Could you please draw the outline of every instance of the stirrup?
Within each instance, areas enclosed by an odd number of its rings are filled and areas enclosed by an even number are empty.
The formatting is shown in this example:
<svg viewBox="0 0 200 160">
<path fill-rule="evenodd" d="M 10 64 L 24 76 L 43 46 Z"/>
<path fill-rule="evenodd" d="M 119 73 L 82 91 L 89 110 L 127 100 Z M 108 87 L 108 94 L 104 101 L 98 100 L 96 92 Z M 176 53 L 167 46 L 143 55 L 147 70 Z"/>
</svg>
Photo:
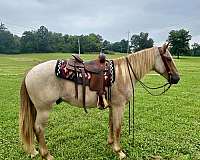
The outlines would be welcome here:
<svg viewBox="0 0 200 160">
<path fill-rule="evenodd" d="M 100 100 L 99 101 L 100 96 L 98 96 L 97 105 L 98 109 L 102 110 L 108 108 L 109 106 L 109 105 L 105 97 L 105 95 L 103 95 L 101 96 L 103 101 L 103 105 L 101 105 Z"/>
</svg>

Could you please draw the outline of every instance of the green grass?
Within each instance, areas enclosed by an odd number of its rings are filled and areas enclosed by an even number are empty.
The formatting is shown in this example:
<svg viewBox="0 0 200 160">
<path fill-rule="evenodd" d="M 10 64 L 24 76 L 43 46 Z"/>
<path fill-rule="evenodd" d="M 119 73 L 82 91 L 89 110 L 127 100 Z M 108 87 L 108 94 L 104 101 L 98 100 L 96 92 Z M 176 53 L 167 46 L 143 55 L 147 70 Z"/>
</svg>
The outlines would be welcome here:
<svg viewBox="0 0 200 160">
<path fill-rule="evenodd" d="M 181 79 L 178 85 L 173 86 L 165 95 L 157 97 L 153 97 L 147 93 L 138 85 L 136 89 L 135 106 L 135 140 L 134 146 L 129 145 L 133 137 L 128 135 L 128 108 L 127 106 L 124 115 L 121 144 L 128 155 L 127 159 L 136 160 L 150 159 L 150 157 L 160 155 L 163 159 L 186 160 L 193 160 L 200 159 L 200 94 L 200 58 L 191 58 L 185 57 L 179 60 L 175 60 L 181 75 Z M 80 159 L 103 160 L 117 159 L 117 156 L 113 153 L 111 148 L 107 145 L 108 123 L 108 110 L 102 111 L 95 109 L 89 110 L 89 114 L 86 115 L 83 110 L 69 105 L 64 102 L 59 105 L 54 107 L 53 111 L 50 116 L 48 127 L 46 134 L 47 143 L 50 151 L 56 160 Z M 24 73 L 26 71 L 38 63 L 51 59 L 69 58 L 71 54 L 26 54 L 24 55 L 0 55 L 0 159 L 5 160 L 26 160 L 30 159 L 23 151 L 19 141 L 18 126 L 19 94 L 19 90 Z M 143 80 L 148 84 L 152 86 L 162 84 L 165 80 L 159 76 L 153 75 L 149 75 Z M 92 59 L 98 55 L 88 55 L 83 55 L 84 59 Z M 121 55 L 111 55 L 110 58 L 118 57 Z M 34 159 L 40 159 L 39 156 Z"/>
</svg>

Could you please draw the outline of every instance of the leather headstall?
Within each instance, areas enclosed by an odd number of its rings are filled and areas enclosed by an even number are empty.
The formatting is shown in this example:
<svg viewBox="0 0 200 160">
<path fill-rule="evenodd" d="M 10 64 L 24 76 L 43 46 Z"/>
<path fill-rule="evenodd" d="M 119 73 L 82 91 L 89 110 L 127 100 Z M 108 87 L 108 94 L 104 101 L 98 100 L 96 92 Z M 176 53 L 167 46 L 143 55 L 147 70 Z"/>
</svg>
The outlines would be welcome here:
<svg viewBox="0 0 200 160">
<path fill-rule="evenodd" d="M 163 52 L 163 51 L 159 46 L 158 50 L 159 48 L 160 55 L 161 57 L 167 72 L 169 77 L 170 78 L 172 74 L 171 67 L 170 69 L 169 62 L 170 64 L 172 60 L 171 57 L 166 56 L 165 54 L 166 50 Z"/>
</svg>

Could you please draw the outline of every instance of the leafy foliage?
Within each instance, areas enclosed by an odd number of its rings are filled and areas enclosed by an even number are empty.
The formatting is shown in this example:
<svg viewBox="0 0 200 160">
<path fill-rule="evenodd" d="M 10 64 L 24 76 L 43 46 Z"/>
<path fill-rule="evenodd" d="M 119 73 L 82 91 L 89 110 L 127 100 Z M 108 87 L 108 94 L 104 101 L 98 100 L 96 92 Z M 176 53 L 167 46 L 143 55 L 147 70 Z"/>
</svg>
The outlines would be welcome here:
<svg viewBox="0 0 200 160">
<path fill-rule="evenodd" d="M 99 52 L 102 46 L 102 42 L 103 40 L 101 36 L 97 34 L 92 33 L 88 35 L 83 35 L 79 36 L 75 35 L 64 35 L 64 36 L 60 33 L 49 32 L 47 28 L 43 26 L 42 26 L 36 31 L 38 32 L 32 31 L 28 31 L 24 32 L 22 37 L 21 40 L 21 51 L 24 52 L 67 52 L 78 53 L 79 48 L 78 43 L 78 38 L 80 41 L 81 49 L 81 53 L 88 52 Z"/>
<path fill-rule="evenodd" d="M 154 42 L 152 38 L 148 38 L 149 34 L 148 36 L 148 33 L 141 32 L 139 35 L 136 35 L 136 34 L 131 37 L 131 47 L 132 47 L 134 52 L 142 50 L 146 48 L 150 48 L 154 46 L 153 45 Z"/>
<path fill-rule="evenodd" d="M 181 55 L 190 55 L 189 41 L 190 41 L 192 36 L 188 33 L 190 32 L 183 29 L 179 30 L 174 30 L 170 31 L 168 39 L 171 45 L 172 46 L 170 50 L 173 55 L 177 55 L 179 59 L 180 54 Z"/>
<path fill-rule="evenodd" d="M 200 56 L 200 44 L 196 43 L 195 42 L 192 46 L 191 53 L 192 56 Z"/>
<path fill-rule="evenodd" d="M 43 53 L 50 52 L 48 53 L 57 52 L 79 53 L 79 43 L 80 45 L 80 52 L 82 53 L 95 52 L 99 52 L 102 47 L 106 49 L 106 53 L 115 53 L 113 52 L 127 53 L 128 45 L 128 40 L 123 39 L 119 41 L 112 43 L 107 40 L 104 40 L 102 36 L 98 34 L 91 33 L 87 35 L 71 35 L 53 32 L 49 31 L 45 26 L 41 26 L 38 30 L 28 31 L 24 32 L 21 37 L 12 34 L 6 27 L 2 22 L 0 25 L 0 53 Z M 191 40 L 191 36 L 188 31 L 182 29 L 177 31 L 173 29 L 169 34 L 168 40 L 171 44 L 171 51 L 173 55 L 189 55 L 200 56 L 199 46 L 198 42 L 193 44 L 191 50 L 189 47 L 189 41 Z M 138 35 L 136 34 L 132 36 L 130 41 L 131 45 L 129 48 L 128 53 L 131 50 L 135 52 L 143 49 L 152 47 L 154 43 L 153 39 L 149 37 L 149 33 L 142 32 Z"/>
<path fill-rule="evenodd" d="M 1 23 L 0 28 L 0 53 L 14 53 L 19 52 L 19 48 L 20 46 L 19 42 L 19 38 L 18 36 L 14 36 L 14 35 L 10 33 L 4 25 L 4 24 Z"/>
<path fill-rule="evenodd" d="M 111 45 L 111 50 L 115 52 L 126 53 L 127 53 L 128 44 L 128 40 L 123 39 L 119 42 L 116 42 L 112 44 Z"/>
</svg>

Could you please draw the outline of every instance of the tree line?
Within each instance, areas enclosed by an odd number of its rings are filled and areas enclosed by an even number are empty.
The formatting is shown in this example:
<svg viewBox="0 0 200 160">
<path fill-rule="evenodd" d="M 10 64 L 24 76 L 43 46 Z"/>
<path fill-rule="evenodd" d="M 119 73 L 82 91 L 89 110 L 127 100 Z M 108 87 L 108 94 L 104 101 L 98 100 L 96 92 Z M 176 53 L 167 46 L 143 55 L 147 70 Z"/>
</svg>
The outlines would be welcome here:
<svg viewBox="0 0 200 160">
<path fill-rule="evenodd" d="M 6 28 L 5 24 L 1 23 L 0 26 L 0 53 L 5 53 L 9 54 L 16 53 L 45 53 L 58 52 L 79 53 L 79 43 L 80 45 L 80 53 L 96 52 L 100 52 L 101 48 L 105 48 L 108 53 L 117 52 L 124 53 L 132 51 L 135 52 L 143 49 L 152 47 L 154 43 L 153 39 L 149 38 L 149 34 L 144 32 L 137 34 L 132 35 L 130 41 L 123 39 L 121 41 L 112 43 L 108 40 L 104 40 L 101 35 L 92 33 L 87 35 L 71 35 L 53 32 L 49 31 L 45 26 L 41 26 L 39 29 L 30 31 L 25 31 L 21 37 L 13 34 Z M 173 54 L 178 56 L 181 55 L 185 55 L 200 56 L 200 44 L 194 43 L 190 48 L 189 43 L 192 37 L 187 30 L 182 29 L 180 30 L 173 30 L 169 32 L 168 40 L 170 43 L 170 49 Z M 128 49 L 128 45 L 130 46 Z"/>
</svg>

